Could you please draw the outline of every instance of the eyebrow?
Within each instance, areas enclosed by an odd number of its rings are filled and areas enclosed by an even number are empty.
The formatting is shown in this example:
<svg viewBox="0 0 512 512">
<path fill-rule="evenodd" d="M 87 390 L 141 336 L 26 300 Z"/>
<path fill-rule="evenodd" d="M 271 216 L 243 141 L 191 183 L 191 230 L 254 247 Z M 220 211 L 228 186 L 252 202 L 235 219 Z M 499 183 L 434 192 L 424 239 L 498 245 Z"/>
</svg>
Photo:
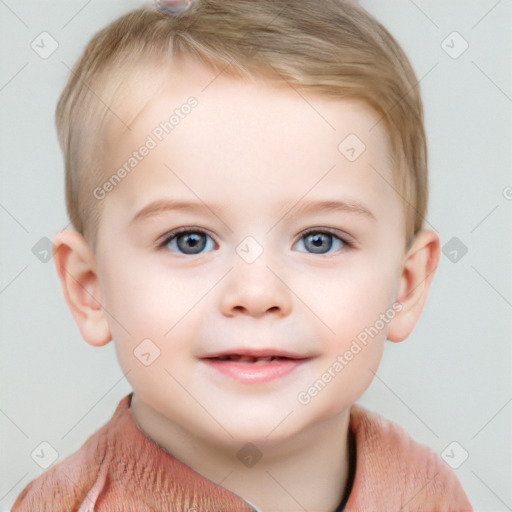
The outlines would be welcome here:
<svg viewBox="0 0 512 512">
<path fill-rule="evenodd" d="M 132 218 L 131 223 L 173 211 L 187 211 L 192 212 L 209 211 L 215 215 L 215 210 L 222 212 L 223 209 L 221 205 L 211 204 L 213 205 L 208 205 L 200 201 L 188 201 L 172 199 L 169 198 L 156 200 L 150 203 L 143 208 Z"/>
<path fill-rule="evenodd" d="M 365 217 L 371 220 L 376 220 L 375 216 L 367 207 L 360 203 L 355 201 L 329 200 L 322 201 L 316 201 L 306 202 L 301 205 L 292 206 L 288 211 L 290 213 L 294 210 L 294 215 L 306 214 L 318 212 L 338 212 L 354 214 L 360 216 Z"/>
<path fill-rule="evenodd" d="M 375 216 L 369 209 L 359 202 L 352 201 L 330 200 L 324 200 L 320 201 L 315 201 L 303 202 L 303 204 L 296 203 L 286 209 L 286 212 L 281 219 L 293 213 L 294 216 L 314 213 L 319 212 L 339 212 L 353 214 L 367 218 L 371 220 L 376 220 Z M 214 204 L 208 205 L 200 201 L 188 201 L 172 199 L 171 198 L 155 200 L 144 207 L 132 218 L 131 223 L 143 220 L 173 211 L 183 211 L 194 212 L 209 211 L 216 216 L 218 215 L 214 211 L 221 212 L 225 209 L 219 204 Z"/>
</svg>

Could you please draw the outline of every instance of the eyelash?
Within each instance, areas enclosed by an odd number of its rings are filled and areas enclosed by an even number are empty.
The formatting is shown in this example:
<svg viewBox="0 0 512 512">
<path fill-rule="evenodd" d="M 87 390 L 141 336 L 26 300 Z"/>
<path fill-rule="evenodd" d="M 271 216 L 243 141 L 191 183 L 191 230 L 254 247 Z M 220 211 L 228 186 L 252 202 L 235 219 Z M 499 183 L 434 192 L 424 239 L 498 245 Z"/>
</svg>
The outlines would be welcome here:
<svg viewBox="0 0 512 512">
<path fill-rule="evenodd" d="M 336 230 L 329 228 L 322 228 L 312 228 L 302 232 L 294 243 L 294 246 L 301 240 L 311 234 L 326 234 L 331 235 L 341 241 L 343 245 L 342 251 L 356 248 L 355 243 L 349 240 L 347 236 L 343 236 Z M 204 234 L 210 237 L 214 242 L 217 249 L 218 245 L 215 241 L 214 237 L 211 233 L 201 228 L 197 228 L 190 226 L 192 227 L 186 227 L 178 228 L 166 234 L 162 242 L 158 243 L 159 248 L 165 249 L 168 244 L 176 237 L 181 234 L 190 233 Z M 320 253 L 316 255 L 327 257 L 332 254 L 330 253 Z M 311 255 L 316 253 L 307 253 Z"/>
<path fill-rule="evenodd" d="M 301 233 L 293 245 L 306 237 L 311 234 L 325 234 L 330 235 L 342 242 L 343 246 L 342 248 L 332 252 L 324 253 L 316 254 L 321 256 L 328 257 L 333 254 L 355 248 L 355 244 L 351 241 L 350 241 L 346 235 L 342 235 L 339 231 L 329 228 L 323 228 L 319 227 L 309 229 Z M 314 254 L 316 253 L 307 253 L 310 254 Z"/>
</svg>

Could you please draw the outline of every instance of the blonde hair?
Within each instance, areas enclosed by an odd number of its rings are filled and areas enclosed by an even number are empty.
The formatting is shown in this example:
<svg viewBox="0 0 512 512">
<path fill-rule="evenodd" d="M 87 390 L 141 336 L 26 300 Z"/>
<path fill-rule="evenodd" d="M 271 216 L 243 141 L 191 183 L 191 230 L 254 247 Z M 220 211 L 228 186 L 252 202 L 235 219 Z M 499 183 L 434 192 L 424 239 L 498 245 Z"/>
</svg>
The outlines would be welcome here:
<svg viewBox="0 0 512 512">
<path fill-rule="evenodd" d="M 104 149 L 101 135 L 107 115 L 117 116 L 111 106 L 129 92 L 124 84 L 149 62 L 164 62 L 176 55 L 187 55 L 219 70 L 224 70 L 236 77 L 255 77 L 272 73 L 296 86 L 309 88 L 334 98 L 358 98 L 373 107 L 387 128 L 393 156 L 394 186 L 406 210 L 406 241 L 408 245 L 423 225 L 428 197 L 427 155 L 422 103 L 415 74 L 404 52 L 385 28 L 361 7 L 348 0 L 199 0 L 187 14 L 171 17 L 150 6 L 136 10 L 118 19 L 94 36 L 74 69 L 58 103 L 56 118 L 59 138 L 65 159 L 67 210 L 74 228 L 87 238 L 94 238 L 100 216 L 100 201 L 93 196 L 93 189 L 105 178 L 99 157 Z"/>
</svg>

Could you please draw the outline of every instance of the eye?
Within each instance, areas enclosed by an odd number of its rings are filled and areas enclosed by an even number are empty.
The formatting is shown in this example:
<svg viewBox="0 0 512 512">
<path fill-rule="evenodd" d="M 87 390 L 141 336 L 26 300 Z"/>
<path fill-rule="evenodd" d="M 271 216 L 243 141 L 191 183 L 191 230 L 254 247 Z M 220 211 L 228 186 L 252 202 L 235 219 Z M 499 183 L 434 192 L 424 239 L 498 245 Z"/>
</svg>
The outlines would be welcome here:
<svg viewBox="0 0 512 512">
<path fill-rule="evenodd" d="M 183 229 L 169 233 L 165 240 L 161 245 L 171 251 L 187 255 L 195 255 L 215 249 L 215 243 L 209 234 L 199 230 Z"/>
<path fill-rule="evenodd" d="M 318 231 L 310 231 L 302 236 L 298 241 L 295 247 L 300 252 L 307 252 L 315 254 L 323 254 L 341 249 L 350 245 L 349 243 L 330 232 L 317 230 Z"/>
</svg>

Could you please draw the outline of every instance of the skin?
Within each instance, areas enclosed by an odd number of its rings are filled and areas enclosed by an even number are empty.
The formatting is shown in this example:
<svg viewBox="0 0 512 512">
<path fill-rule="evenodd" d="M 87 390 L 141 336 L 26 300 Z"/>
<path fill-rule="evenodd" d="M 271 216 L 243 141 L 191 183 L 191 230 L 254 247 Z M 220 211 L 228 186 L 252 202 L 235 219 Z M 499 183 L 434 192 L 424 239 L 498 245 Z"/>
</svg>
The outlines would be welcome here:
<svg viewBox="0 0 512 512">
<path fill-rule="evenodd" d="M 133 120 L 128 131 L 113 120 L 107 133 L 103 164 L 109 177 L 172 111 L 194 95 L 199 105 L 101 201 L 102 212 L 94 249 L 75 231 L 62 231 L 55 236 L 55 262 L 66 300 L 85 341 L 97 347 L 114 340 L 119 362 L 133 388 L 132 415 L 143 432 L 191 468 L 267 511 L 297 510 L 298 504 L 310 511 L 334 511 L 345 490 L 348 471 L 347 438 L 350 408 L 370 384 L 380 362 L 386 339 L 397 343 L 407 338 L 422 311 L 439 257 L 439 239 L 433 231 L 421 230 L 406 249 L 404 207 L 399 196 L 372 167 L 392 182 L 388 141 L 382 123 L 370 131 L 379 116 L 363 103 L 354 99 L 338 101 L 267 79 L 245 82 L 210 70 L 185 58 L 174 63 L 170 79 L 140 111 L 140 102 L 127 100 L 117 113 Z M 281 379 L 259 384 L 242 383 L 210 369 L 201 358 L 216 352 L 241 348 L 284 350 L 309 358 L 295 370 Z M 401 308 L 370 342 L 306 405 L 298 400 L 299 393 L 307 390 L 346 351 L 356 336 L 396 304 Z M 197 254 L 180 254 L 177 237 L 165 244 L 169 232 L 184 227 L 209 234 L 204 251 Z M 189 202 L 209 208 L 166 210 L 132 221 L 151 202 L 170 199 Z M 355 162 L 349 162 L 337 147 L 348 134 L 356 134 L 367 147 Z M 337 200 L 360 205 L 371 214 L 341 210 L 299 210 L 309 203 Z M 147 367 L 134 356 L 134 349 L 146 338 L 161 350 L 158 358 Z M 264 251 L 252 264 L 241 258 L 236 249 L 250 235 Z M 263 454 L 256 466 L 246 468 L 235 455 L 249 441 Z M 311 252 L 311 236 L 306 245 L 305 231 L 317 232 L 316 240 L 326 252 Z M 328 228 L 335 236 L 321 235 Z"/>
</svg>

